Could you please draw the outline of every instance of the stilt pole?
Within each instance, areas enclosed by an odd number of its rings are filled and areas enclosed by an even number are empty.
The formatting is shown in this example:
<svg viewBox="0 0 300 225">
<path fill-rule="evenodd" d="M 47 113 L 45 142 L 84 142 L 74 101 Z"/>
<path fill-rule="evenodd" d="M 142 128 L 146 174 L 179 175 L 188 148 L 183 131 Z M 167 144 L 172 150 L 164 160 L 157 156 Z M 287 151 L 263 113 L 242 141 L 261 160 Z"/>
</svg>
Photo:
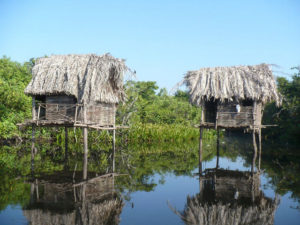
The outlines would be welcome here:
<svg viewBox="0 0 300 225">
<path fill-rule="evenodd" d="M 216 165 L 216 169 L 220 168 L 219 167 L 219 130 L 217 127 L 217 154 Z"/>
<path fill-rule="evenodd" d="M 86 180 L 87 178 L 87 173 L 88 157 L 88 128 L 84 127 L 83 130 L 84 147 L 84 151 L 83 168 L 83 179 Z"/>
<path fill-rule="evenodd" d="M 203 128 L 201 125 L 200 129 L 199 144 L 199 175 L 203 174 L 202 173 L 202 140 L 203 132 Z"/>
<path fill-rule="evenodd" d="M 262 149 L 262 145 L 261 141 L 262 143 L 261 136 L 261 129 L 259 129 L 258 137 L 259 139 L 259 154 L 258 169 L 260 173 L 261 167 L 261 155 Z"/>
<path fill-rule="evenodd" d="M 83 179 L 86 180 L 87 178 L 87 174 L 88 158 L 88 129 L 89 128 L 85 127 L 83 129 L 84 152 L 83 167 Z M 84 115 L 84 123 L 87 124 L 87 119 L 86 106 L 85 103 L 83 107 Z"/>
<path fill-rule="evenodd" d="M 201 176 L 202 172 L 202 144 L 203 128 L 202 124 L 204 121 L 204 112 L 203 107 L 202 105 L 201 112 L 201 120 L 199 134 L 200 132 L 199 139 L 199 176 Z"/>
<path fill-rule="evenodd" d="M 35 133 L 36 135 L 35 125 L 32 125 L 32 138 L 31 155 L 31 171 L 33 174 L 34 168 L 34 160 L 36 151 L 35 148 Z M 35 98 L 33 95 L 32 100 L 32 120 L 35 121 L 36 119 L 35 101 Z"/>
<path fill-rule="evenodd" d="M 254 174 L 255 164 L 257 155 L 257 151 L 256 136 L 255 129 L 253 129 L 253 134 L 252 132 L 253 140 L 253 147 L 254 149 L 253 154 L 253 158 L 251 171 L 252 175 Z"/>
<path fill-rule="evenodd" d="M 67 165 L 68 161 L 68 129 L 69 128 L 65 127 L 65 162 Z"/>
<path fill-rule="evenodd" d="M 114 174 L 115 170 L 115 154 L 116 140 L 115 141 L 116 137 L 116 131 L 117 130 L 113 129 L 113 135 L 112 150 L 112 171 Z"/>
</svg>

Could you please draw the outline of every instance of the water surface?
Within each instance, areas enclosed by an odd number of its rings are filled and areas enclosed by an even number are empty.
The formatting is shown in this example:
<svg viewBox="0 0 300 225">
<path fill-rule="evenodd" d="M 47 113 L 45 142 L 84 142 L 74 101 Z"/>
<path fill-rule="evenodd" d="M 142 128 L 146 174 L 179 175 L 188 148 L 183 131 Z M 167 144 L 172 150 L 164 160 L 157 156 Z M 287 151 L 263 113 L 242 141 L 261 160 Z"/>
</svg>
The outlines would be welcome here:
<svg viewBox="0 0 300 225">
<path fill-rule="evenodd" d="M 32 170 L 30 160 L 28 145 L 15 150 L 5 148 L 1 149 L 1 175 L 0 224 L 128 224 L 132 225 L 151 224 L 188 224 L 194 221 L 220 221 L 216 224 L 226 224 L 226 213 L 244 218 L 245 222 L 239 224 L 299 224 L 300 219 L 299 200 L 299 156 L 294 151 L 264 144 L 261 167 L 261 173 L 251 174 L 252 154 L 251 139 L 225 138 L 221 141 L 219 161 L 219 168 L 215 169 L 217 159 L 215 141 L 204 142 L 204 154 L 202 166 L 203 176 L 199 177 L 199 170 L 197 146 L 196 142 L 185 145 L 143 146 L 130 146 L 119 149 L 116 158 L 116 172 L 123 175 L 103 177 L 99 176 L 111 172 L 111 158 L 110 150 L 96 150 L 89 156 L 88 178 L 90 182 L 82 182 L 82 167 L 80 150 L 72 151 L 67 166 L 64 162 L 63 150 L 60 155 L 50 150 L 57 148 L 51 145 L 45 150 L 45 144 L 40 144 L 39 154 Z M 223 209 L 223 223 L 217 211 L 213 216 L 213 209 L 219 210 Z M 14 158 L 2 152 L 18 152 L 19 156 Z"/>
</svg>

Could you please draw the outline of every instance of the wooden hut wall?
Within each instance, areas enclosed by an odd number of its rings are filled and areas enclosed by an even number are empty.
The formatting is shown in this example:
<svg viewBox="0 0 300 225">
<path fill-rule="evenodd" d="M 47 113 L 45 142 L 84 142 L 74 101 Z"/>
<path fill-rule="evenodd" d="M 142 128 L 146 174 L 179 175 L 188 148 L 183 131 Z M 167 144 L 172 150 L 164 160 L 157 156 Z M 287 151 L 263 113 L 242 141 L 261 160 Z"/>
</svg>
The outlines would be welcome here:
<svg viewBox="0 0 300 225">
<path fill-rule="evenodd" d="M 254 116 L 255 120 L 254 121 L 254 125 L 257 126 L 261 125 L 262 117 L 262 110 L 263 108 L 262 103 L 258 103 L 257 102 L 256 107 L 254 110 L 255 115 Z"/>
<path fill-rule="evenodd" d="M 62 95 L 59 95 L 55 96 L 46 96 L 46 104 L 48 104 L 46 108 L 46 120 L 69 120 L 75 116 L 75 110 L 76 98 L 72 96 Z"/>
<path fill-rule="evenodd" d="M 233 102 L 225 103 L 220 103 L 217 108 L 218 116 L 218 117 L 217 121 L 218 125 L 226 127 L 237 127 L 253 125 L 254 120 L 253 113 L 253 106 L 251 105 L 247 105 L 245 106 L 242 102 L 238 103 Z M 236 108 L 237 104 L 239 104 L 240 110 L 238 113 Z"/>
<path fill-rule="evenodd" d="M 116 106 L 115 104 L 103 103 L 99 103 L 95 105 L 91 105 L 87 106 L 87 123 L 91 124 L 95 124 L 103 126 L 115 125 L 115 118 L 116 110 Z"/>
<path fill-rule="evenodd" d="M 240 177 L 236 178 L 232 177 L 220 177 L 216 179 L 214 187 L 216 198 L 225 201 L 229 201 L 233 199 L 234 199 L 235 194 L 237 190 L 239 194 L 239 198 L 248 198 L 250 199 L 252 195 L 252 190 L 254 191 L 254 195 L 255 197 L 259 196 L 260 192 L 259 188 L 260 184 L 259 178 L 257 174 L 255 174 L 254 179 L 254 187 L 252 187 L 252 183 L 253 181 L 247 177 Z"/>
</svg>

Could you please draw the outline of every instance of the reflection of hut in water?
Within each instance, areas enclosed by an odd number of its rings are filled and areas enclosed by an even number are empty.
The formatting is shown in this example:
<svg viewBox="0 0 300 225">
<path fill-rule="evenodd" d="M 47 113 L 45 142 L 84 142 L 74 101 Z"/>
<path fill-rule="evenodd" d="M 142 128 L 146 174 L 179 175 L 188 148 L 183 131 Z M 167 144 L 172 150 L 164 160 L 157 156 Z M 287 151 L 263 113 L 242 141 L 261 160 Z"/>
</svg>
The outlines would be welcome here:
<svg viewBox="0 0 300 225">
<path fill-rule="evenodd" d="M 23 210 L 24 214 L 30 222 L 30 224 L 79 224 L 119 224 L 119 217 L 122 210 L 123 204 L 121 199 L 114 190 L 114 176 L 104 176 L 98 177 L 79 183 L 65 182 L 67 181 L 58 182 L 56 175 L 52 177 L 47 177 L 47 180 L 34 181 L 31 185 L 31 202 Z"/>
<path fill-rule="evenodd" d="M 264 225 L 273 224 L 274 220 L 274 216 L 278 203 L 277 198 L 273 199 L 265 196 L 259 188 L 260 184 L 260 178 L 258 172 L 252 176 L 250 172 L 245 172 L 217 169 L 212 169 L 204 171 L 204 176 L 200 178 L 200 193 L 192 197 L 187 196 L 187 203 L 183 212 L 179 214 L 186 224 L 221 225 L 226 224 L 246 225 L 251 224 Z"/>
</svg>

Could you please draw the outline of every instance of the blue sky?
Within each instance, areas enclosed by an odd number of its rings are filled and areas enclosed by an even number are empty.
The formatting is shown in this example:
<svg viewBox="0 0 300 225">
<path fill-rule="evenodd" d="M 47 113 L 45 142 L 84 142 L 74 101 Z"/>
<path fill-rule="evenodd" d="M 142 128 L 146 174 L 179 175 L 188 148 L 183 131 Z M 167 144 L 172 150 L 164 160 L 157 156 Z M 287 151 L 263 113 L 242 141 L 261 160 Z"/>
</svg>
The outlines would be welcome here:
<svg viewBox="0 0 300 225">
<path fill-rule="evenodd" d="M 258 64 L 263 62 L 280 66 L 274 69 L 276 75 L 283 75 L 275 71 L 292 73 L 288 68 L 300 65 L 300 1 L 295 0 L 275 1 L 254 0 L 248 1 L 194 1 L 190 0 L 174 1 L 161 0 L 143 1 L 88 1 L 71 1 L 56 0 L 44 1 L 0 0 L 0 56 L 5 55 L 16 61 L 23 62 L 33 57 L 40 57 L 46 55 L 76 53 L 80 54 L 89 53 L 103 54 L 109 51 L 113 56 L 126 59 L 128 66 L 137 71 L 138 80 L 151 80 L 156 81 L 160 87 L 166 87 L 170 90 L 175 84 L 181 80 L 185 72 L 203 67 Z"/>
</svg>

